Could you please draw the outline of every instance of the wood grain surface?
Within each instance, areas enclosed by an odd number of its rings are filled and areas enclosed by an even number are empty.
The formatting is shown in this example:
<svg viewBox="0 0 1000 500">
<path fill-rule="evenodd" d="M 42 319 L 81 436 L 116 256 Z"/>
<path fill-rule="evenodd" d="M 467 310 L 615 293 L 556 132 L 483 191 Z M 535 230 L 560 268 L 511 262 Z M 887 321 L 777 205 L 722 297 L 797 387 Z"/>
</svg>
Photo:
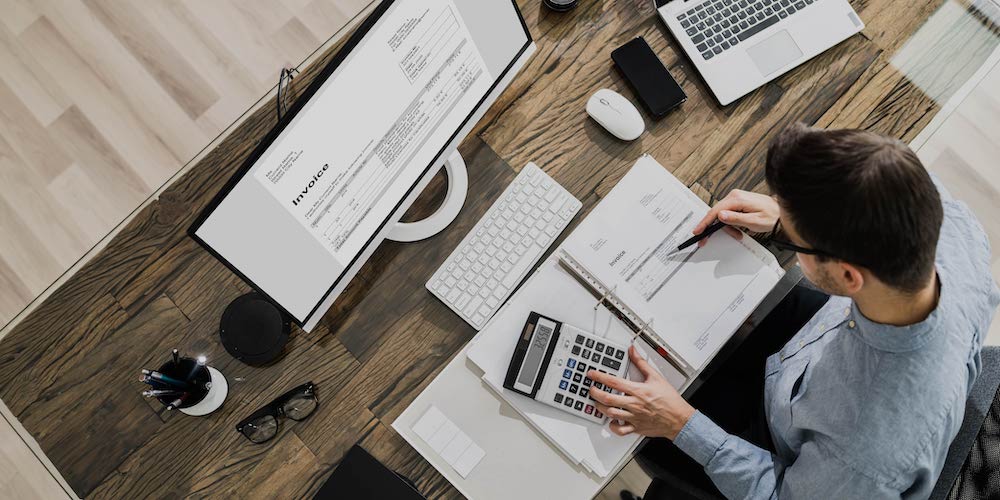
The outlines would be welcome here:
<svg viewBox="0 0 1000 500">
<path fill-rule="evenodd" d="M 228 357 L 217 340 L 218 321 L 225 305 L 249 288 L 184 235 L 187 227 L 273 123 L 272 107 L 259 110 L 129 224 L 114 241 L 0 342 L 0 396 L 35 438 L 78 494 L 94 498 L 205 497 L 287 498 L 315 493 L 352 444 L 360 444 L 389 466 L 409 478 L 429 497 L 458 497 L 458 492 L 389 427 L 396 417 L 475 332 L 424 289 L 423 284 L 527 161 L 534 161 L 584 202 L 584 216 L 643 153 L 648 152 L 702 195 L 715 200 L 734 188 L 763 190 L 763 160 L 769 137 L 788 123 L 798 121 L 832 127 L 864 127 L 908 140 L 937 112 L 938 103 L 891 63 L 892 57 L 943 1 L 853 0 L 867 30 L 727 107 L 720 107 L 655 15 L 648 0 L 586 1 L 567 15 L 548 12 L 535 0 L 518 1 L 538 45 L 537 54 L 460 148 L 470 168 L 470 196 L 457 221 L 437 237 L 411 244 L 384 242 L 312 334 L 295 329 L 283 359 L 266 368 L 250 368 Z M 609 51 L 638 34 L 646 38 L 689 95 L 688 102 L 659 122 L 646 117 L 648 132 L 635 142 L 625 144 L 610 137 L 583 113 L 585 100 L 598 88 L 609 87 L 635 99 L 609 61 Z M 138 369 L 164 362 L 171 347 L 204 355 L 230 379 L 230 394 L 222 409 L 205 418 L 194 418 L 163 410 L 139 397 Z M 287 389 L 309 380 L 317 383 L 320 407 L 307 422 L 283 422 L 279 437 L 265 445 L 252 445 L 234 431 L 236 422 Z M 432 211 L 446 187 L 439 177 L 410 211 L 410 218 Z M 206 107 L 205 94 L 167 86 L 192 114 Z M 296 79 L 299 92 L 334 49 Z M 107 10 L 105 22 L 118 23 L 123 13 Z"/>
</svg>

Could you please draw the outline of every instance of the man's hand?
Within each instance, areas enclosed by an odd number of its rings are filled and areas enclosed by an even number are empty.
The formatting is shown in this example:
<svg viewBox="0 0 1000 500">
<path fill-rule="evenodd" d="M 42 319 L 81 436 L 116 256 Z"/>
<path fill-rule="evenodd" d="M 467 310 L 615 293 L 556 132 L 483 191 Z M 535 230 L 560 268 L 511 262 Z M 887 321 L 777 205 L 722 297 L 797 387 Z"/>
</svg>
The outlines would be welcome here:
<svg viewBox="0 0 1000 500">
<path fill-rule="evenodd" d="M 597 403 L 596 407 L 611 418 L 610 428 L 612 432 L 623 436 L 634 432 L 649 437 L 664 437 L 673 440 L 691 417 L 695 411 L 681 396 L 646 360 L 641 357 L 634 346 L 629 348 L 629 355 L 631 362 L 645 378 L 644 382 L 630 381 L 590 369 L 587 376 L 595 381 L 622 392 L 622 395 L 612 394 L 593 388 L 590 393 Z"/>
<path fill-rule="evenodd" d="M 743 228 L 752 232 L 763 233 L 771 230 L 777 222 L 780 210 L 777 202 L 771 197 L 761 194 L 739 190 L 733 190 L 724 198 L 713 206 L 695 227 L 691 233 L 698 235 L 717 219 L 731 227 L 724 229 L 738 239 L 742 237 L 742 233 L 734 228 Z M 699 246 L 707 244 L 707 239 L 699 241 Z"/>
</svg>

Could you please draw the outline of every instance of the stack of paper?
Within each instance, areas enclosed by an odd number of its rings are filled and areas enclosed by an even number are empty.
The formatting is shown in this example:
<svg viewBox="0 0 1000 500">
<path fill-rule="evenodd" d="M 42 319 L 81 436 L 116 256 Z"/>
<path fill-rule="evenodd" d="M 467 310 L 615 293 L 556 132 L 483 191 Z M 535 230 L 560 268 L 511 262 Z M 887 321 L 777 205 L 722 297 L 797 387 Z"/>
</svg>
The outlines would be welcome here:
<svg viewBox="0 0 1000 500">
<path fill-rule="evenodd" d="M 475 443 L 435 406 L 430 406 L 426 412 L 412 427 L 414 433 L 422 439 L 464 478 L 469 474 L 485 455 L 484 450 Z"/>
</svg>

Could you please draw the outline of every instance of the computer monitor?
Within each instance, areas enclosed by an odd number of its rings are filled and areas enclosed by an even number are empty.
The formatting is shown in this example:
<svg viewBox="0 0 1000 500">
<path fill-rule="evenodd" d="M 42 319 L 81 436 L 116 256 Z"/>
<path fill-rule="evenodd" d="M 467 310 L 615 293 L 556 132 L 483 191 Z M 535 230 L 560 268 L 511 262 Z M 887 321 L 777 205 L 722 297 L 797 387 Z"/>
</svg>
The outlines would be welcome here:
<svg viewBox="0 0 1000 500">
<path fill-rule="evenodd" d="M 514 0 L 385 0 L 373 11 L 192 225 L 188 234 L 308 332 L 314 327 L 443 164 L 456 154 L 457 146 L 511 81 L 536 48 Z M 417 239 L 411 226 L 403 239 Z M 448 173 L 463 174 L 461 165 Z"/>
</svg>

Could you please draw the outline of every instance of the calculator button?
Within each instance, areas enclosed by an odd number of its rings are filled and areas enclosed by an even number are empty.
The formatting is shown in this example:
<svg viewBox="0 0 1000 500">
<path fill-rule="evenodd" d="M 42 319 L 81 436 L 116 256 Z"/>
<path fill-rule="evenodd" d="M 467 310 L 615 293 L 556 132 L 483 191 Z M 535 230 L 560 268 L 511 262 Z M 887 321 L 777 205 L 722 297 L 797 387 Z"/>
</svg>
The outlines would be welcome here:
<svg viewBox="0 0 1000 500">
<path fill-rule="evenodd" d="M 618 370 L 621 366 L 621 362 L 612 359 L 608 357 L 606 357 L 602 360 L 602 364 L 614 370 Z"/>
<path fill-rule="evenodd" d="M 564 369 L 563 376 L 564 379 L 570 379 L 572 375 L 573 372 L 569 369 Z"/>
<path fill-rule="evenodd" d="M 609 393 L 613 392 L 612 391 L 612 388 L 609 386 L 605 386 L 604 388 L 604 392 Z"/>
<path fill-rule="evenodd" d="M 587 365 L 581 362 L 582 363 L 578 363 L 576 367 L 577 371 L 582 373 L 585 372 L 586 372 Z"/>
<path fill-rule="evenodd" d="M 573 398 L 567 397 L 564 400 L 563 404 L 568 407 L 572 407 L 574 402 Z"/>
<path fill-rule="evenodd" d="M 609 355 L 609 356 L 614 354 L 615 350 L 612 346 L 608 345 L 605 350 L 605 354 Z"/>
<path fill-rule="evenodd" d="M 605 346 L 604 344 L 599 342 L 599 343 L 596 344 L 596 351 L 601 352 L 603 352 L 605 348 Z"/>
<path fill-rule="evenodd" d="M 614 354 L 615 358 L 619 360 L 623 359 L 625 353 L 621 350 L 616 350 L 616 351 Z"/>
<path fill-rule="evenodd" d="M 580 347 L 578 346 L 573 346 L 571 352 L 575 355 L 579 355 L 581 351 Z"/>
<path fill-rule="evenodd" d="M 587 339 L 586 342 L 586 347 L 589 348 L 593 348 L 595 343 L 596 342 L 592 339 Z"/>
<path fill-rule="evenodd" d="M 578 344 L 583 344 L 584 340 L 584 337 L 581 335 L 577 335 L 575 339 L 575 343 Z"/>
<path fill-rule="evenodd" d="M 609 373 L 608 372 L 602 369 L 597 370 L 601 373 L 605 374 Z"/>
<path fill-rule="evenodd" d="M 593 385 L 594 388 L 599 390 L 603 389 L 603 385 L 600 383 L 594 382 Z"/>
<path fill-rule="evenodd" d="M 594 414 L 595 417 L 599 418 L 603 418 L 603 414 L 598 410 L 595 409 Z"/>
<path fill-rule="evenodd" d="M 583 354 L 583 358 L 588 359 L 589 359 L 591 355 L 591 351 L 587 349 L 584 349 Z"/>
<path fill-rule="evenodd" d="M 594 352 L 591 357 L 590 359 L 596 363 L 596 362 L 600 362 L 601 358 L 601 356 L 596 352 Z"/>
<path fill-rule="evenodd" d="M 575 404 L 574 408 L 579 411 L 580 409 L 581 411 L 584 407 L 584 403 L 581 401 L 577 401 Z"/>
<path fill-rule="evenodd" d="M 563 390 L 567 389 L 568 385 L 568 381 L 564 380 L 561 380 L 559 384 L 559 388 Z"/>
<path fill-rule="evenodd" d="M 556 394 L 554 397 L 554 398 L 555 403 L 562 403 L 563 397 L 563 395 L 561 394 Z"/>
<path fill-rule="evenodd" d="M 589 393 L 589 389 L 586 388 L 588 387 L 581 387 L 579 391 L 579 395 L 582 397 L 587 397 Z"/>
<path fill-rule="evenodd" d="M 593 413 L 594 409 L 595 408 L 591 405 L 586 405 L 585 409 L 585 413 L 589 415 Z"/>
<path fill-rule="evenodd" d="M 576 384 L 572 384 L 569 389 L 570 392 L 574 394 L 577 394 L 579 389 L 579 386 Z"/>
<path fill-rule="evenodd" d="M 588 387 L 592 385 L 593 381 L 591 380 L 593 379 L 587 378 L 583 380 L 583 384 Z"/>
<path fill-rule="evenodd" d="M 566 366 L 571 369 L 576 367 L 576 360 L 571 358 L 566 361 Z"/>
<path fill-rule="evenodd" d="M 573 381 L 578 383 L 581 382 L 583 377 L 581 373 L 576 373 L 574 374 L 573 375 Z"/>
</svg>

